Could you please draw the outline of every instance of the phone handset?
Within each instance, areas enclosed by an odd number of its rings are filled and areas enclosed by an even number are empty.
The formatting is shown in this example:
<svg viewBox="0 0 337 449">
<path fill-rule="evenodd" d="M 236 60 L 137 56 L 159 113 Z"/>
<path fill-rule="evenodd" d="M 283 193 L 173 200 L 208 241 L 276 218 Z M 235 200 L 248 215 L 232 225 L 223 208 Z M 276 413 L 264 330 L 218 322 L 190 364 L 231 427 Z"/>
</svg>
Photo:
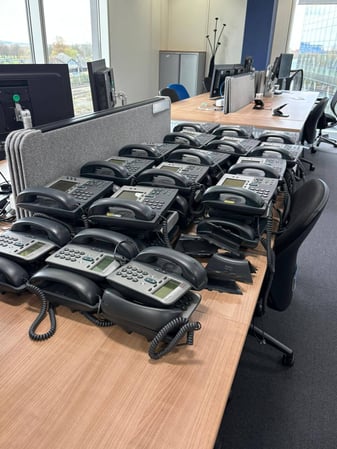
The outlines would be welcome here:
<svg viewBox="0 0 337 449">
<path fill-rule="evenodd" d="M 179 187 L 186 188 L 191 186 L 191 182 L 187 177 L 180 173 L 178 173 L 168 170 L 157 168 L 145 170 L 138 175 L 135 182 L 139 185 L 152 185 L 163 186 L 170 185 L 179 188 Z"/>
<path fill-rule="evenodd" d="M 200 124 L 199 123 L 187 122 L 183 122 L 179 123 L 174 127 L 173 132 L 179 132 L 183 131 L 187 129 L 188 130 L 192 129 L 193 130 L 196 132 L 199 132 L 204 133 L 205 131 L 204 127 Z"/>
<path fill-rule="evenodd" d="M 159 150 L 155 147 L 148 144 L 130 144 L 123 146 L 119 151 L 118 156 L 130 156 L 134 157 L 136 156 L 140 157 L 144 157 L 156 158 L 161 157 L 161 154 Z"/>
<path fill-rule="evenodd" d="M 163 140 L 164 143 L 181 143 L 189 145 L 193 147 L 200 147 L 202 144 L 196 136 L 192 136 L 191 134 L 180 132 L 172 132 L 165 135 L 165 136 Z"/>
<path fill-rule="evenodd" d="M 49 187 L 32 187 L 25 189 L 18 194 L 16 201 L 17 206 L 26 209 L 34 211 L 36 206 L 41 204 L 45 205 L 49 207 L 54 207 L 65 210 L 69 211 L 73 210 L 77 208 L 79 204 L 75 198 L 71 195 L 66 192 L 56 189 Z"/>
<path fill-rule="evenodd" d="M 284 133 L 270 132 L 264 132 L 257 138 L 262 142 L 264 142 L 270 140 L 271 138 L 273 142 L 280 142 L 280 141 L 286 144 L 293 144 L 295 143 L 292 137 Z M 284 104 L 278 109 L 285 106 L 285 104 Z M 279 140 L 274 140 L 277 139 Z"/>
<path fill-rule="evenodd" d="M 109 251 L 115 251 L 119 255 L 129 260 L 136 256 L 138 254 L 139 250 L 137 243 L 130 237 L 115 231 L 108 230 L 99 228 L 87 228 L 77 233 L 70 243 L 74 244 L 93 245 L 97 244 L 99 246 L 100 243 L 107 244 L 109 245 Z"/>
<path fill-rule="evenodd" d="M 260 157 L 258 156 L 267 157 L 280 157 L 290 162 L 295 162 L 295 158 L 294 157 L 287 149 L 283 148 L 278 148 L 275 146 L 266 144 L 262 147 L 257 147 L 251 150 L 249 154 L 249 156 L 255 157 L 254 156 Z"/>
<path fill-rule="evenodd" d="M 218 186 L 211 186 L 203 194 L 202 202 L 208 207 L 213 207 L 215 211 L 218 209 L 247 213 L 263 213 L 266 206 L 262 197 L 254 191 L 240 187 Z"/>
<path fill-rule="evenodd" d="M 195 259 L 185 254 L 170 248 L 152 246 L 141 251 L 133 260 L 155 266 L 169 273 L 175 273 L 187 280 L 191 284 L 193 289 L 200 290 L 204 288 L 207 284 L 207 276 L 206 271 L 202 265 Z"/>
<path fill-rule="evenodd" d="M 59 246 L 63 246 L 71 239 L 71 235 L 70 231 L 67 226 L 63 224 L 53 220 L 46 218 L 33 216 L 29 217 L 22 218 L 13 223 L 10 230 L 14 232 L 22 232 L 31 234 L 36 236 L 40 235 L 46 238 Z"/>
<path fill-rule="evenodd" d="M 146 221 L 150 221 L 154 219 L 155 215 L 155 211 L 149 206 L 138 201 L 129 200 L 123 200 L 116 198 L 104 198 L 96 201 L 91 205 L 88 211 L 88 215 L 90 218 L 94 218 L 98 216 L 109 218 L 110 217 L 119 217 L 140 220 Z"/>
<path fill-rule="evenodd" d="M 216 150 L 220 151 L 224 153 L 241 155 L 245 155 L 248 151 L 238 142 L 231 141 L 223 139 L 224 140 L 217 140 L 219 139 L 211 141 L 207 145 L 206 143 L 205 149 L 208 150 Z"/>
<path fill-rule="evenodd" d="M 198 223 L 196 231 L 198 235 L 200 235 L 211 243 L 223 249 L 225 249 L 235 253 L 239 253 L 241 247 L 245 247 L 254 248 L 258 245 L 259 239 L 255 233 L 253 227 L 245 223 L 238 222 L 224 218 L 206 218 Z"/>
<path fill-rule="evenodd" d="M 86 163 L 81 167 L 80 172 L 80 176 L 97 175 L 102 177 L 107 176 L 117 178 L 129 178 L 130 174 L 126 167 L 124 167 L 109 161 L 98 161 L 90 161 Z"/>
<path fill-rule="evenodd" d="M 170 153 L 168 157 L 168 161 L 175 161 L 201 165 L 205 165 L 210 166 L 214 164 L 214 162 L 208 153 L 202 150 L 192 149 L 177 149 Z"/>
<path fill-rule="evenodd" d="M 272 167 L 268 165 L 264 164 L 260 164 L 252 162 L 253 163 L 245 162 L 241 162 L 231 166 L 228 171 L 228 173 L 235 174 L 240 174 L 240 173 L 252 176 L 261 176 L 261 172 L 265 177 L 274 178 L 279 179 L 279 173 Z"/>
<path fill-rule="evenodd" d="M 13 292 L 18 293 L 26 289 L 26 283 L 29 278 L 29 273 L 16 262 L 0 256 L 0 292 Z"/>
<path fill-rule="evenodd" d="M 238 137 L 247 138 L 253 138 L 252 134 L 247 131 L 246 129 L 228 125 L 222 125 L 224 126 L 220 126 L 213 131 L 212 134 L 217 135 L 215 136 L 222 137 L 229 136 L 233 134 L 234 134 Z"/>
<path fill-rule="evenodd" d="M 99 303 L 102 292 L 96 283 L 90 279 L 77 273 L 57 268 L 45 266 L 41 269 L 30 278 L 29 283 L 37 287 L 44 292 L 49 302 L 54 305 L 63 305 L 68 307 L 74 311 L 95 311 L 99 308 Z"/>
</svg>

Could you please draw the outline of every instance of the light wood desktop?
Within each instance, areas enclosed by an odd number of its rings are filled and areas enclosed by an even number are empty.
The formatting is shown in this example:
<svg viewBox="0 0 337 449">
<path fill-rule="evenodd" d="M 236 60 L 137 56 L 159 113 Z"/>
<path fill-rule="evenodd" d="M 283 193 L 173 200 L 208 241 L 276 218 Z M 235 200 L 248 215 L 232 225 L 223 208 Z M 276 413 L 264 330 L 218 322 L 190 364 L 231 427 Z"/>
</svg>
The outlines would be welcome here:
<svg viewBox="0 0 337 449">
<path fill-rule="evenodd" d="M 149 343 L 145 338 L 135 333 L 129 334 L 117 326 L 102 328 L 95 327 L 78 313 L 72 313 L 65 307 L 57 307 L 57 331 L 51 339 L 43 342 L 34 342 L 28 338 L 28 329 L 39 311 L 39 300 L 31 295 L 2 295 L 0 303 L 0 336 L 1 340 L 0 359 L 0 446 L 13 449 L 23 449 L 33 447 L 37 449 L 93 449 L 159 449 L 212 449 L 215 441 L 265 272 L 265 257 L 261 255 L 249 258 L 257 269 L 253 285 L 240 283 L 243 295 L 203 291 L 201 303 L 192 317 L 203 325 L 195 334 L 194 345 L 178 347 L 158 361 L 151 360 L 147 354 Z M 38 332 L 46 331 L 48 322 L 43 322 Z"/>
<path fill-rule="evenodd" d="M 300 91 L 285 91 L 280 95 L 275 95 L 272 97 L 265 97 L 263 100 L 265 105 L 263 109 L 259 110 L 253 109 L 254 104 L 251 103 L 236 112 L 225 114 L 220 110 L 215 110 L 215 100 L 209 99 L 209 92 L 180 101 L 172 103 L 171 108 L 171 119 L 179 121 L 213 122 L 221 124 L 235 125 L 274 130 L 292 132 L 300 132 L 309 113 L 318 96 L 318 92 Z M 272 115 L 272 110 L 280 106 L 285 103 L 287 104 L 282 110 L 285 114 L 289 114 L 289 117 L 277 117 Z"/>
<path fill-rule="evenodd" d="M 27 334 L 40 309 L 40 299 L 30 294 L 3 294 L 0 299 L 0 447 L 15 449 L 61 449 L 111 449 L 213 449 L 217 434 L 266 270 L 266 257 L 258 251 L 247 257 L 257 270 L 253 277 L 253 284 L 238 283 L 243 294 L 236 294 L 202 291 L 202 301 L 191 319 L 200 321 L 202 328 L 194 334 L 194 345 L 178 347 L 156 362 L 148 356 L 149 342 L 142 336 L 135 333 L 129 334 L 117 326 L 102 328 L 94 326 L 79 313 L 73 313 L 66 307 L 57 307 L 57 331 L 51 339 L 40 342 L 32 341 Z M 36 331 L 43 333 L 49 329 L 49 323 L 46 319 Z"/>
</svg>

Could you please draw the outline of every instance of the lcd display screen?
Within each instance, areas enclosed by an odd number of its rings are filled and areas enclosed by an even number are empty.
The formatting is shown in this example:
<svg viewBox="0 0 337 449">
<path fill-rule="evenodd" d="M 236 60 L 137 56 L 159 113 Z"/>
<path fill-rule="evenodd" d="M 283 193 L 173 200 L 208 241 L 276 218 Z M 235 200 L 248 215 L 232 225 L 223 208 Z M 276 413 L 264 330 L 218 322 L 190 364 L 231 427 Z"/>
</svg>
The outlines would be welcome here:
<svg viewBox="0 0 337 449">
<path fill-rule="evenodd" d="M 91 268 L 91 271 L 97 272 L 101 273 L 102 272 L 113 263 L 114 263 L 114 258 L 111 256 L 104 256 L 96 265 Z"/>
<path fill-rule="evenodd" d="M 57 181 L 48 187 L 52 188 L 65 192 L 66 192 L 70 189 L 78 184 L 78 183 L 74 181 L 64 180 L 59 180 Z"/>
<path fill-rule="evenodd" d="M 234 187 L 242 187 L 244 186 L 246 182 L 245 180 L 237 179 L 228 178 L 226 179 L 225 179 L 222 185 Z"/>
<path fill-rule="evenodd" d="M 45 246 L 45 243 L 41 242 L 35 242 L 35 243 L 24 249 L 18 253 L 19 255 L 23 257 L 27 257 L 28 256 L 42 247 Z"/>
<path fill-rule="evenodd" d="M 157 298 L 163 299 L 167 297 L 168 295 L 178 287 L 179 287 L 180 283 L 176 281 L 172 280 L 167 281 L 164 285 L 154 292 L 154 296 L 159 297 Z"/>
</svg>

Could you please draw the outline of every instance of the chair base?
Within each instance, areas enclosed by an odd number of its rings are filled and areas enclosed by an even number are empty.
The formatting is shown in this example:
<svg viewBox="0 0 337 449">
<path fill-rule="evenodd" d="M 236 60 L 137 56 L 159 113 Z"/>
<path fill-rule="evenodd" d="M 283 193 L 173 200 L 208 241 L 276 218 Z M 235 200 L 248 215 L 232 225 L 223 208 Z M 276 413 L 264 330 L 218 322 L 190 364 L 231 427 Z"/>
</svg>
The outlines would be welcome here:
<svg viewBox="0 0 337 449">
<path fill-rule="evenodd" d="M 257 337 L 264 343 L 268 344 L 277 349 L 283 353 L 282 364 L 289 367 L 293 366 L 294 362 L 294 355 L 293 350 L 285 345 L 281 342 L 277 340 L 269 334 L 263 331 L 263 330 L 252 324 L 251 323 L 248 334 Z"/>
<path fill-rule="evenodd" d="M 327 137 L 329 136 L 320 135 L 317 140 L 316 144 L 317 148 L 319 146 L 321 142 L 327 143 L 333 145 L 335 147 L 337 147 L 337 140 L 332 138 Z"/>
</svg>

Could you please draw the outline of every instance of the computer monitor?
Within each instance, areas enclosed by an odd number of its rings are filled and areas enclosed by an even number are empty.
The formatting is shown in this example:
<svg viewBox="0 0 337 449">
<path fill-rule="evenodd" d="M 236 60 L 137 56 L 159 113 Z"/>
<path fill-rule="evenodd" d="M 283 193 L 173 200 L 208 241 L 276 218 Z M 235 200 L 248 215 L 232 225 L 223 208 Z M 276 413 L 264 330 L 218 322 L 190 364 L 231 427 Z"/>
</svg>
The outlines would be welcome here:
<svg viewBox="0 0 337 449">
<path fill-rule="evenodd" d="M 215 98 L 223 96 L 225 79 L 227 76 L 231 76 L 239 74 L 244 72 L 244 67 L 240 64 L 216 64 L 214 67 L 211 84 L 210 89 L 210 98 Z"/>
<path fill-rule="evenodd" d="M 271 71 L 271 78 L 272 80 L 276 79 L 280 79 L 282 80 L 289 77 L 290 75 L 291 67 L 293 58 L 293 54 L 287 53 L 282 53 L 277 57 L 275 58 Z"/>
<path fill-rule="evenodd" d="M 88 71 L 91 91 L 93 107 L 94 111 L 99 111 L 114 108 L 116 100 L 115 85 L 114 78 L 113 69 L 106 66 L 105 59 L 100 59 L 95 61 L 87 62 Z"/>
<path fill-rule="evenodd" d="M 289 77 L 290 75 L 291 67 L 293 58 L 293 54 L 287 53 L 282 53 L 280 56 L 279 70 L 278 75 L 278 79 L 284 79 Z"/>
<path fill-rule="evenodd" d="M 74 112 L 68 64 L 0 64 L 0 141 L 4 141 L 10 132 L 25 127 L 18 113 L 19 107 L 24 111 L 29 110 L 32 124 L 33 128 L 34 127 L 57 121 L 74 117 Z"/>
</svg>

